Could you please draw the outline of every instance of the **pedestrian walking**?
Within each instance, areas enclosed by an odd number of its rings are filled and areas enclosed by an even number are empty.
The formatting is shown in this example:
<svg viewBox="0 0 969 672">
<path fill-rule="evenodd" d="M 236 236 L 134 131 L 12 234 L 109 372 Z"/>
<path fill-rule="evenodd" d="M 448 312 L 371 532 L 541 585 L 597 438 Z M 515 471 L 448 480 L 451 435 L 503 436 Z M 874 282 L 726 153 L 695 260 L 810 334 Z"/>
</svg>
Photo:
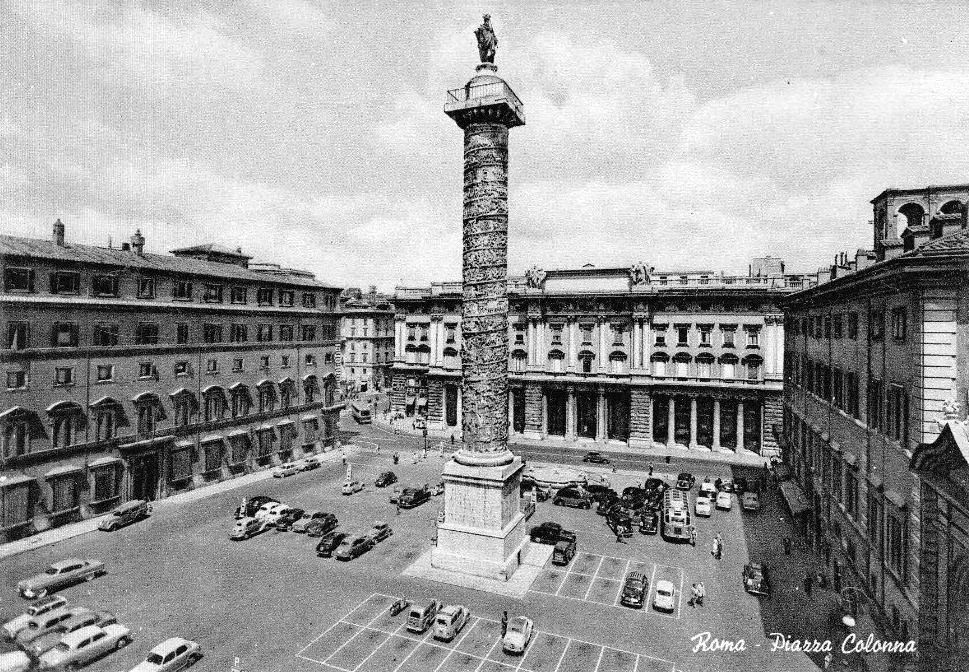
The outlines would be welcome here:
<svg viewBox="0 0 969 672">
<path fill-rule="evenodd" d="M 452 449 L 454 448 L 455 442 L 455 435 L 452 433 L 450 437 L 450 441 Z"/>
<path fill-rule="evenodd" d="M 705 587 L 702 582 L 698 582 L 697 587 L 697 605 L 703 607 L 703 602 L 705 595 Z"/>
<path fill-rule="evenodd" d="M 347 463 L 347 458 L 346 453 L 343 453 L 342 456 L 342 461 L 343 465 L 346 465 Z"/>
<path fill-rule="evenodd" d="M 826 670 L 830 669 L 833 662 L 833 655 L 830 651 L 825 654 L 823 665 L 823 669 Z"/>
<path fill-rule="evenodd" d="M 626 543 L 623 538 L 621 532 L 617 526 L 616 533 L 616 543 Z"/>
<path fill-rule="evenodd" d="M 817 577 L 818 588 L 825 589 L 827 586 L 827 579 L 825 574 L 823 571 L 819 571 Z"/>
<path fill-rule="evenodd" d="M 694 607 L 696 606 L 698 599 L 698 587 L 697 583 L 693 583 L 691 589 L 691 597 L 688 602 L 689 606 Z"/>
<path fill-rule="evenodd" d="M 401 509 L 400 508 L 399 504 L 397 504 L 396 507 L 396 516 L 398 516 L 399 517 Z"/>
<path fill-rule="evenodd" d="M 506 636 L 507 631 L 508 619 L 508 612 L 504 610 L 501 621 L 502 637 Z"/>
<path fill-rule="evenodd" d="M 719 549 L 719 542 L 717 538 L 714 538 L 712 544 L 712 548 L 711 552 L 713 557 L 718 559 Z"/>
<path fill-rule="evenodd" d="M 690 533 L 691 535 L 691 545 L 695 547 L 696 546 L 697 538 L 697 532 L 695 527 L 691 527 Z"/>
<path fill-rule="evenodd" d="M 803 582 L 806 595 L 810 597 L 812 593 L 813 578 L 810 572 L 806 572 Z"/>
<path fill-rule="evenodd" d="M 783 537 L 783 544 L 785 555 L 790 555 L 792 546 L 792 540 L 788 537 Z"/>
<path fill-rule="evenodd" d="M 648 466 L 648 471 L 649 477 L 652 477 L 653 476 L 654 468 L 651 462 Z"/>
</svg>

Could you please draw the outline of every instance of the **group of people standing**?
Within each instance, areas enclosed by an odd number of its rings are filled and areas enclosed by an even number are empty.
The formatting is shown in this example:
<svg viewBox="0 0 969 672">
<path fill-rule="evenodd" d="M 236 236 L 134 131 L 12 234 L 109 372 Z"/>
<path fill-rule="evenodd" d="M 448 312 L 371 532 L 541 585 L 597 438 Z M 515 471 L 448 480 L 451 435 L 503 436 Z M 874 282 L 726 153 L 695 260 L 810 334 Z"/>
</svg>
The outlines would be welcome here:
<svg viewBox="0 0 969 672">
<path fill-rule="evenodd" d="M 692 596 L 688 603 L 692 607 L 699 606 L 703 606 L 703 600 L 705 596 L 705 588 L 702 582 L 697 582 L 692 584 Z"/>
</svg>

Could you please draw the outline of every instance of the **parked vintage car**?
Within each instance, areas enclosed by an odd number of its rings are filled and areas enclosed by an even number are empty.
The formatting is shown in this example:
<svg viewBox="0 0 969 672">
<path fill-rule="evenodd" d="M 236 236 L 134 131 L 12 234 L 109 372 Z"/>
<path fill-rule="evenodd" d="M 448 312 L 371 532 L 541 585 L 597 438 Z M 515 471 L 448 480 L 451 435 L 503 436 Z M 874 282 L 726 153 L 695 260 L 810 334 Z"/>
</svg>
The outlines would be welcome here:
<svg viewBox="0 0 969 672">
<path fill-rule="evenodd" d="M 756 492 L 750 491 L 745 491 L 742 497 L 742 507 L 744 511 L 750 511 L 755 512 L 760 510 L 760 505 L 759 498 Z"/>
<path fill-rule="evenodd" d="M 244 540 L 270 529 L 271 525 L 267 519 L 246 517 L 236 520 L 232 530 L 230 531 L 229 538 L 232 540 Z"/>
<path fill-rule="evenodd" d="M 296 522 L 302 519 L 305 510 L 298 508 L 290 508 L 283 511 L 278 517 L 275 522 L 275 528 L 279 531 L 289 531 Z"/>
<path fill-rule="evenodd" d="M 59 609 L 65 609 L 68 605 L 67 599 L 59 595 L 50 595 L 32 602 L 25 612 L 4 623 L 2 627 L 4 633 L 7 638 L 13 639 L 19 631 L 25 627 L 31 618 Z"/>
<path fill-rule="evenodd" d="M 622 605 L 634 608 L 643 608 L 646 598 L 649 591 L 649 580 L 645 574 L 641 572 L 635 571 L 629 573 L 626 578 L 622 589 L 621 600 Z"/>
<path fill-rule="evenodd" d="M 397 482 L 398 478 L 393 471 L 385 471 L 380 474 L 375 481 L 375 487 L 382 488 L 391 485 Z"/>
<path fill-rule="evenodd" d="M 342 495 L 351 495 L 364 489 L 364 482 L 357 480 L 345 481 L 341 489 Z"/>
<path fill-rule="evenodd" d="M 188 668 L 202 658 L 201 648 L 197 642 L 177 637 L 171 637 L 152 648 L 145 660 L 134 667 L 128 672 L 174 672 Z"/>
<path fill-rule="evenodd" d="M 548 544 L 553 546 L 562 540 L 573 541 L 577 540 L 574 532 L 564 529 L 560 524 L 552 522 L 544 522 L 539 525 L 532 528 L 529 532 L 530 540 L 534 543 Z"/>
<path fill-rule="evenodd" d="M 554 505 L 559 506 L 566 506 L 575 508 L 590 509 L 592 505 L 592 499 L 586 491 L 577 487 L 566 487 L 558 490 L 552 500 Z"/>
<path fill-rule="evenodd" d="M 695 476 L 688 472 L 682 472 L 677 477 L 676 488 L 680 490 L 691 490 L 695 483 Z"/>
<path fill-rule="evenodd" d="M 400 507 L 406 509 L 410 509 L 431 500 L 431 493 L 429 487 L 425 485 L 423 488 L 404 488 L 399 497 L 397 502 Z"/>
<path fill-rule="evenodd" d="M 675 588 L 673 583 L 668 580 L 661 580 L 656 583 L 656 589 L 653 604 L 654 609 L 662 611 L 674 612 L 675 608 Z"/>
<path fill-rule="evenodd" d="M 116 617 L 110 612 L 103 611 L 97 612 L 84 608 L 72 610 L 72 616 L 64 621 L 53 631 L 38 637 L 25 646 L 25 650 L 34 657 L 38 657 L 58 644 L 62 636 L 88 626 L 95 625 L 103 627 L 117 622 Z"/>
<path fill-rule="evenodd" d="M 316 455 L 312 455 L 302 459 L 301 461 L 297 463 L 302 471 L 306 471 L 313 470 L 320 467 L 322 464 L 322 458 Z"/>
<path fill-rule="evenodd" d="M 257 513 L 266 503 L 279 501 L 273 497 L 262 495 L 257 495 L 247 499 L 246 497 L 244 511 L 242 507 L 237 507 L 233 515 L 237 519 L 244 517 L 255 517 Z"/>
<path fill-rule="evenodd" d="M 583 462 L 597 464 L 610 464 L 610 460 L 597 451 L 588 451 L 583 457 Z"/>
<path fill-rule="evenodd" d="M 658 533 L 659 525 L 659 517 L 658 513 L 651 511 L 641 513 L 639 530 L 642 534 L 651 535 L 655 535 Z"/>
<path fill-rule="evenodd" d="M 20 581 L 17 585 L 18 590 L 23 597 L 30 599 L 41 597 L 55 590 L 84 581 L 88 581 L 105 574 L 106 570 L 103 562 L 98 560 L 70 558 L 51 564 L 45 572 Z"/>
<path fill-rule="evenodd" d="M 333 554 L 342 544 L 346 540 L 347 534 L 339 531 L 333 531 L 323 536 L 316 547 L 317 557 L 332 557 Z"/>
<path fill-rule="evenodd" d="M 293 523 L 291 530 L 296 533 L 306 533 L 307 528 L 312 521 L 321 518 L 326 515 L 325 512 L 319 511 L 304 511 L 304 512 L 301 518 Z"/>
<path fill-rule="evenodd" d="M 453 640 L 469 622 L 471 617 L 470 611 L 464 605 L 448 605 L 437 612 L 434 623 L 433 637 L 438 640 L 447 641 Z"/>
<path fill-rule="evenodd" d="M 712 515 L 713 503 L 709 497 L 701 494 L 698 494 L 695 500 L 695 512 L 696 516 L 710 517 Z"/>
<path fill-rule="evenodd" d="M 770 583 L 766 564 L 758 562 L 751 562 L 746 564 L 742 574 L 742 578 L 743 586 L 746 592 L 756 595 L 766 596 L 770 596 Z"/>
<path fill-rule="evenodd" d="M 99 522 L 98 529 L 102 531 L 113 531 L 138 521 L 148 518 L 151 511 L 151 506 L 146 500 L 133 500 L 120 505 L 107 514 L 108 515 Z"/>
<path fill-rule="evenodd" d="M 725 490 L 718 492 L 716 499 L 716 508 L 722 510 L 731 510 L 732 506 L 732 499 L 733 495 L 730 491 Z"/>
<path fill-rule="evenodd" d="M 334 530 L 338 525 L 338 520 L 334 513 L 324 513 L 323 515 L 311 521 L 306 528 L 306 534 L 310 537 L 320 537 Z"/>
<path fill-rule="evenodd" d="M 272 476 L 275 478 L 283 478 L 294 475 L 300 472 L 301 468 L 298 464 L 291 462 L 287 462 L 277 467 L 272 470 Z"/>
<path fill-rule="evenodd" d="M 373 548 L 376 543 L 369 535 L 365 534 L 354 538 L 347 537 L 334 554 L 337 560 L 348 561 L 360 556 Z"/>
<path fill-rule="evenodd" d="M 502 641 L 502 648 L 506 653 L 520 654 L 524 653 L 533 634 L 534 628 L 533 622 L 528 618 L 523 616 L 519 616 L 512 619 L 508 624 L 507 629 Z"/>
<path fill-rule="evenodd" d="M 43 615 L 31 618 L 26 627 L 19 631 L 15 639 L 20 646 L 24 647 L 39 637 L 52 632 L 59 632 L 62 628 L 62 624 L 84 608 L 75 607 L 70 609 L 56 610 Z"/>
<path fill-rule="evenodd" d="M 392 536 L 393 532 L 392 528 L 385 521 L 376 521 L 368 534 L 373 539 L 374 543 L 378 543 Z"/>
<path fill-rule="evenodd" d="M 65 635 L 55 647 L 41 655 L 39 659 L 40 670 L 59 670 L 76 669 L 127 645 L 133 639 L 128 627 L 118 624 L 111 624 L 102 628 L 94 624 Z"/>
</svg>

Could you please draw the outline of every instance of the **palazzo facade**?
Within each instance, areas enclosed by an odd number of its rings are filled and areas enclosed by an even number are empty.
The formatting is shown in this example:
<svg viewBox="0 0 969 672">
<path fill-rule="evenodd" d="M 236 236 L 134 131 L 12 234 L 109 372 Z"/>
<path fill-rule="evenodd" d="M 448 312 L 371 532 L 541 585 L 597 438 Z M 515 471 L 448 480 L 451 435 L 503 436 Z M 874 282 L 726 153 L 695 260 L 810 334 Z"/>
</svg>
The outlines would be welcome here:
<svg viewBox="0 0 969 672">
<path fill-rule="evenodd" d="M 801 276 L 785 275 L 782 260 L 768 258 L 755 260 L 746 276 L 730 276 L 710 271 L 656 272 L 641 263 L 629 268 L 532 269 L 523 277 L 509 278 L 509 421 L 513 439 L 578 444 L 608 443 L 643 448 L 658 446 L 774 455 L 777 451 L 773 428 L 781 423 L 782 368 L 784 335 L 779 300 L 801 286 Z M 395 295 L 396 319 L 392 406 L 407 416 L 426 416 L 429 429 L 446 432 L 459 429 L 461 399 L 460 319 L 462 283 L 434 283 L 428 288 L 397 288 Z"/>
<path fill-rule="evenodd" d="M 338 344 L 337 289 L 317 281 L 310 273 L 250 262 L 248 255 L 217 245 L 198 245 L 163 255 L 144 252 L 145 239 L 138 233 L 119 249 L 70 243 L 59 220 L 49 241 L 0 235 L 0 337 L 0 373 L 4 386 L 0 390 L 0 542 L 106 512 L 122 502 L 134 499 L 152 500 L 318 452 L 334 444 L 340 407 L 334 368 Z"/>
</svg>

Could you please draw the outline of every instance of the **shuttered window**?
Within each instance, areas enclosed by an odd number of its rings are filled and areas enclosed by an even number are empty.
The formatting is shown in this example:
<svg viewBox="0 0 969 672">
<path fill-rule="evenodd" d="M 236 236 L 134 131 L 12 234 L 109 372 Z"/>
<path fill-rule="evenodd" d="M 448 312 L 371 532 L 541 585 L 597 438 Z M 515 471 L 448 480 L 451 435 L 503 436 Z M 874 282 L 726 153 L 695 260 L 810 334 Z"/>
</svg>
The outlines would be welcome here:
<svg viewBox="0 0 969 672">
<path fill-rule="evenodd" d="M 114 498 L 118 495 L 118 487 L 117 470 L 115 465 L 104 466 L 94 471 L 94 501 L 102 501 Z"/>
<path fill-rule="evenodd" d="M 78 507 L 78 494 L 77 481 L 75 475 L 71 475 L 57 478 L 51 483 L 52 491 L 52 512 L 60 512 L 72 509 Z"/>
<path fill-rule="evenodd" d="M 192 474 L 191 463 L 192 465 L 192 447 L 188 447 L 181 449 L 172 451 L 170 457 L 170 465 L 169 472 L 171 481 L 178 481 L 190 478 Z"/>
<path fill-rule="evenodd" d="M 30 485 L 26 483 L 22 485 L 8 487 L 4 490 L 3 495 L 2 527 L 7 528 L 29 522 L 33 516 L 30 504 Z"/>
</svg>

